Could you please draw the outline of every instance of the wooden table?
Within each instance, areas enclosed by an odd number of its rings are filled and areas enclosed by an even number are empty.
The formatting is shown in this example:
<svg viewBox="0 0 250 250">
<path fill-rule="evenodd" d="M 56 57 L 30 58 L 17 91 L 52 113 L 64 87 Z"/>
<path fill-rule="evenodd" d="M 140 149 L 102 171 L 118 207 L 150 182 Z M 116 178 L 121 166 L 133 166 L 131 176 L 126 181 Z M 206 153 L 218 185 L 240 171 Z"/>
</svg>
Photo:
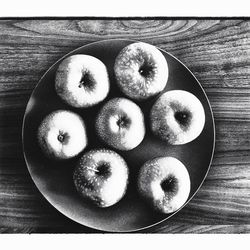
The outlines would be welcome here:
<svg viewBox="0 0 250 250">
<path fill-rule="evenodd" d="M 66 232 L 97 232 L 73 222 L 59 213 L 41 195 L 32 181 L 23 158 L 21 134 L 22 120 L 27 102 L 32 91 L 40 78 L 53 63 L 68 52 L 78 47 L 98 40 L 114 38 L 128 38 L 147 42 L 157 46 L 171 53 L 187 65 L 200 81 L 208 96 L 214 113 L 216 129 L 216 149 L 212 165 L 208 175 L 202 187 L 188 205 L 172 218 L 159 225 L 144 231 L 145 232 L 172 233 L 250 233 L 250 227 L 250 20 L 188 19 L 177 20 L 163 19 L 95 19 L 71 19 L 45 20 L 33 19 L 0 20 L 0 232 L 5 233 Z"/>
</svg>

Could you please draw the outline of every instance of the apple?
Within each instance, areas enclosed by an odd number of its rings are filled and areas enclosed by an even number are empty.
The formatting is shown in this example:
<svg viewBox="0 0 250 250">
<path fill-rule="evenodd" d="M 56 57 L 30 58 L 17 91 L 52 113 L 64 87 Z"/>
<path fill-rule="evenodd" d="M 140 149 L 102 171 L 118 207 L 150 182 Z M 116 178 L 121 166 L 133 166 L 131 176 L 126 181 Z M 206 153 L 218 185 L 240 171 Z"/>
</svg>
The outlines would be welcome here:
<svg viewBox="0 0 250 250">
<path fill-rule="evenodd" d="M 187 143 L 192 141 L 198 137 L 202 131 L 204 127 L 205 121 L 205 114 L 204 109 L 201 103 L 198 98 L 189 92 L 181 90 L 173 90 L 166 92 L 160 96 L 153 106 L 150 113 L 150 125 L 153 133 L 160 138 L 165 141 L 172 145 L 179 145 Z"/>
<path fill-rule="evenodd" d="M 155 209 L 160 212 L 165 213 L 170 213 L 174 212 L 183 206 L 189 196 L 191 184 L 189 174 L 186 168 L 182 162 L 177 159 L 173 157 L 160 157 L 148 161 L 141 167 L 138 178 L 138 188 L 139 192 L 146 201 Z"/>
<path fill-rule="evenodd" d="M 138 105 L 131 101 L 125 98 L 115 98 L 110 100 L 104 105 L 100 111 L 97 116 L 96 123 L 96 130 L 99 137 L 107 144 L 112 147 L 116 149 L 123 150 L 130 150 L 138 146 L 144 138 L 145 132 L 144 117 L 142 112 Z"/>
<path fill-rule="evenodd" d="M 118 55 L 115 60 L 114 68 L 114 72 L 116 77 L 117 83 L 123 93 L 127 96 L 133 99 L 138 100 L 144 100 L 159 93 L 165 88 L 168 78 L 168 73 L 169 73 L 167 61 L 161 52 L 154 46 L 146 43 L 141 42 L 137 42 L 129 45 L 123 48 Z"/>
<path fill-rule="evenodd" d="M 58 110 L 51 113 L 44 118 L 39 127 L 37 135 L 38 139 L 38 143 L 43 151 L 49 158 L 54 159 L 68 159 L 74 157 L 84 150 L 87 145 L 87 138 L 85 126 L 84 122 L 80 116 L 70 111 L 62 110 Z"/>
<path fill-rule="evenodd" d="M 125 161 L 120 155 L 115 152 L 111 150 L 101 149 L 96 149 L 88 152 L 83 155 L 78 162 L 76 166 L 73 174 L 73 178 L 74 184 L 78 193 L 84 198 L 88 200 L 94 204 L 99 207 L 108 207 L 113 205 L 119 201 L 124 195 L 126 191 L 128 180 L 128 169 L 127 165 Z"/>
<path fill-rule="evenodd" d="M 109 80 L 108 73 L 106 67 L 103 62 L 93 56 L 80 54 L 67 57 L 61 62 L 56 72 L 55 81 L 55 89 L 57 93 L 61 98 L 65 102 L 70 105 L 74 107 L 79 108 L 89 107 L 97 104 L 106 98 L 110 88 L 109 84 Z"/>
</svg>

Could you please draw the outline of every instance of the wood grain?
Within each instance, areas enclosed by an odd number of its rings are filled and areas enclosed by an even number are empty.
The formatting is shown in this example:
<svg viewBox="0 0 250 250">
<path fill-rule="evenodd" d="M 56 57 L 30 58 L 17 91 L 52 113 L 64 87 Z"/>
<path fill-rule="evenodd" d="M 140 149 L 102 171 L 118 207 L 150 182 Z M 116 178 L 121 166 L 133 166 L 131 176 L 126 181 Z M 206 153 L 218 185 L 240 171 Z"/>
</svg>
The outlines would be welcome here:
<svg viewBox="0 0 250 250">
<path fill-rule="evenodd" d="M 250 20 L 197 20 L 193 19 L 181 20 L 159 20 L 149 19 L 125 20 L 121 19 L 107 20 L 21 20 L 0 20 L 0 233 L 62 232 L 96 232 L 71 221 L 55 210 L 42 196 L 37 190 L 28 173 L 22 153 L 21 129 L 23 116 L 30 94 L 40 78 L 53 63 L 68 52 L 87 43 L 110 38 L 122 38 L 138 40 L 150 43 L 170 52 L 188 66 L 201 83 L 209 98 L 214 113 L 216 129 L 216 149 L 213 162 L 208 175 L 200 190 L 186 207 L 169 220 L 144 231 L 163 233 L 250 233 L 250 174 L 249 170 L 250 158 Z"/>
</svg>

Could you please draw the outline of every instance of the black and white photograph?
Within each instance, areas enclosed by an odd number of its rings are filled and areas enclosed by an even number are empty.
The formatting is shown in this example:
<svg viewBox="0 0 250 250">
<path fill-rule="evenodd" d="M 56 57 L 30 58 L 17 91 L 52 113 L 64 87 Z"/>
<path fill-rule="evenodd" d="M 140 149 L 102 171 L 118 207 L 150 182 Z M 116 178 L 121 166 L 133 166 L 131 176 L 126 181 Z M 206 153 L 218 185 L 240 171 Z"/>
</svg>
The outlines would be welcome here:
<svg viewBox="0 0 250 250">
<path fill-rule="evenodd" d="M 125 16 L 52 16 L 0 16 L 0 234 L 134 234 L 250 234 L 250 22 L 250 18 L 245 16 Z"/>
</svg>

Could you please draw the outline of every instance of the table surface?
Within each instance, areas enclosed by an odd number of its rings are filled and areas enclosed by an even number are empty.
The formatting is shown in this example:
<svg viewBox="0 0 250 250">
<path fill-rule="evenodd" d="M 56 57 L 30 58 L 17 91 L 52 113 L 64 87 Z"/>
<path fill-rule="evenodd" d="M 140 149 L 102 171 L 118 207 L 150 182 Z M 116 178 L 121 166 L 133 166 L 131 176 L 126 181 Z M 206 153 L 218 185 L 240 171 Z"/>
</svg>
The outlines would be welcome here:
<svg viewBox="0 0 250 250">
<path fill-rule="evenodd" d="M 98 232 L 75 223 L 62 215 L 45 200 L 32 181 L 23 158 L 21 133 L 22 121 L 26 105 L 32 91 L 41 77 L 52 64 L 64 55 L 72 50 L 88 43 L 105 39 L 118 38 L 127 38 L 143 41 L 157 46 L 171 53 L 187 65 L 199 80 L 208 95 L 214 114 L 216 130 L 216 146 L 213 161 L 208 175 L 201 188 L 192 200 L 183 209 L 170 219 L 160 224 L 141 232 L 162 233 L 250 233 L 250 59 L 250 20 L 232 19 L 197 19 L 183 19 L 177 20 L 153 18 L 119 19 L 90 19 L 18 19 L 0 20 L 0 233 L 40 233 L 47 232 L 51 233 L 70 232 L 75 233 Z"/>
</svg>

